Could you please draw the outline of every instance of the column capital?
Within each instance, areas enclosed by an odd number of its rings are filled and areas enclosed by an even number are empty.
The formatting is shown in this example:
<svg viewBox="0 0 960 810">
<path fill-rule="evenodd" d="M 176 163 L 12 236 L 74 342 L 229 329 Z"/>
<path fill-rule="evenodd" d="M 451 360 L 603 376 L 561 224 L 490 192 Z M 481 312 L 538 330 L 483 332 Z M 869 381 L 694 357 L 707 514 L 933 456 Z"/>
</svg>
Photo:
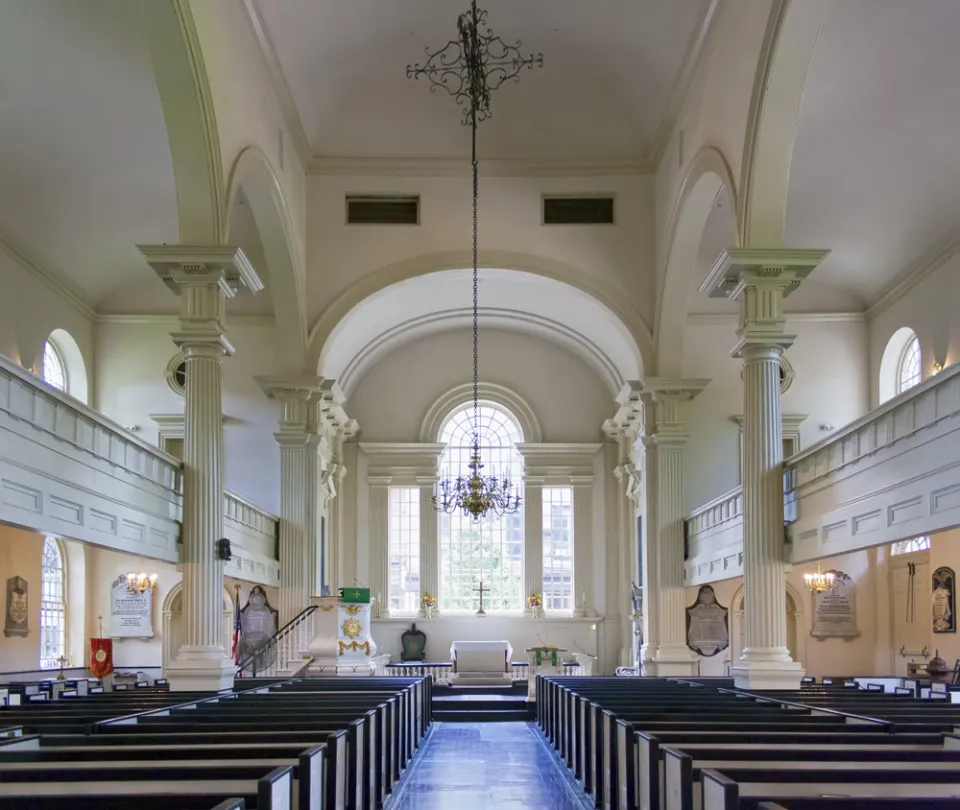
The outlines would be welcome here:
<svg viewBox="0 0 960 810">
<path fill-rule="evenodd" d="M 678 449 L 684 446 L 689 437 L 681 414 L 682 404 L 694 399 L 709 383 L 708 379 L 657 378 L 646 378 L 641 384 L 639 396 L 643 406 L 643 430 L 641 442 L 645 448 L 667 448 Z"/>
<path fill-rule="evenodd" d="M 236 246 L 198 245 L 137 245 L 149 264 L 172 291 L 179 295 L 187 288 L 209 286 L 217 287 L 224 297 L 230 298 L 242 293 L 256 293 L 264 288 L 264 284 L 242 249 Z"/>
</svg>

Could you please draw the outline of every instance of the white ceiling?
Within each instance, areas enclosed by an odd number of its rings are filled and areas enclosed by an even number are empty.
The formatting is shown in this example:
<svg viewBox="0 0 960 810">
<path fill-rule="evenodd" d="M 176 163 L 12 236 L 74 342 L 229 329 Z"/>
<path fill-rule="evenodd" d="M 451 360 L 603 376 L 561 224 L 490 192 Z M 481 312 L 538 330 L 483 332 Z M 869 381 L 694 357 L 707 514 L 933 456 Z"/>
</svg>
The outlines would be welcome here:
<svg viewBox="0 0 960 810">
<path fill-rule="evenodd" d="M 704 7 L 702 0 L 481 0 L 492 29 L 508 43 L 522 42 L 522 52 L 543 52 L 544 68 L 523 72 L 519 85 L 509 83 L 493 96 L 493 117 L 481 127 L 480 153 L 487 158 L 634 158 L 644 154 L 653 141 Z M 338 0 L 259 0 L 258 4 L 313 152 L 324 157 L 435 158 L 461 157 L 469 152 L 469 135 L 461 126 L 461 110 L 442 90 L 432 94 L 426 81 L 405 78 L 406 65 L 424 61 L 427 46 L 435 51 L 457 36 L 457 16 L 469 6 L 468 0 Z"/>
<path fill-rule="evenodd" d="M 835 0 L 826 16 L 813 57 L 800 112 L 790 179 L 785 242 L 792 247 L 829 248 L 832 252 L 812 277 L 857 297 L 866 306 L 871 305 L 896 276 L 960 226 L 960 80 L 960 48 L 956 47 L 960 24 L 960 3 L 956 0 Z"/>
<path fill-rule="evenodd" d="M 136 243 L 176 242 L 178 234 L 175 188 L 169 146 L 150 59 L 140 35 L 129 18 L 127 0 L 1 0 L 0 5 L 0 238 L 49 272 L 61 278 L 92 305 L 126 284 L 154 283 L 155 275 L 135 248 Z"/>
<path fill-rule="evenodd" d="M 482 333 L 485 327 L 533 333 L 565 346 L 591 366 L 616 394 L 624 380 L 639 379 L 641 368 L 637 347 L 615 314 L 592 297 L 564 283 L 525 272 L 483 268 L 479 285 L 480 319 L 480 372 L 483 377 L 484 358 Z M 470 324 L 472 299 L 471 270 L 452 270 L 429 274 L 394 284 L 365 299 L 348 314 L 333 331 L 320 362 L 320 375 L 338 380 L 347 394 L 373 364 L 400 345 L 433 333 L 462 328 Z"/>
</svg>

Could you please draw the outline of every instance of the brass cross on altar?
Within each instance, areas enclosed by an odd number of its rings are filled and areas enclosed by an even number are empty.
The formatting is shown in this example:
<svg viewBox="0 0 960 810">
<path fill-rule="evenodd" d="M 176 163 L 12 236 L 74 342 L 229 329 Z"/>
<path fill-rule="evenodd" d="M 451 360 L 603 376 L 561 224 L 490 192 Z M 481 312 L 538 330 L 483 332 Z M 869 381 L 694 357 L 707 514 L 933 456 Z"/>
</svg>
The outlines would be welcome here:
<svg viewBox="0 0 960 810">
<path fill-rule="evenodd" d="M 486 615 L 486 612 L 483 607 L 483 594 L 491 589 L 483 587 L 483 583 L 481 580 L 479 588 L 472 589 L 476 592 L 479 592 L 480 605 L 476 615 Z"/>
</svg>

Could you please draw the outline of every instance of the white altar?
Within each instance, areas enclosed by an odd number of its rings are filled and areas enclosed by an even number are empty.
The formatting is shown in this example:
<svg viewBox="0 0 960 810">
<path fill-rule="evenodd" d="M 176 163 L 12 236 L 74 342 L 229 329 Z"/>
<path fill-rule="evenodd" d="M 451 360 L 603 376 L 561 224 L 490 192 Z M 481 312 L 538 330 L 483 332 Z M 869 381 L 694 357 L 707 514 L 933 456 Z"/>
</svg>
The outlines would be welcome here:
<svg viewBox="0 0 960 810">
<path fill-rule="evenodd" d="M 514 649 L 508 640 L 493 640 L 491 641 L 453 641 L 450 650 L 450 658 L 454 665 L 454 672 L 459 676 L 487 678 L 506 678 Z"/>
<path fill-rule="evenodd" d="M 562 674 L 563 655 L 568 651 L 563 648 L 538 646 L 525 649 L 528 661 L 528 701 L 534 701 L 536 697 L 536 678 L 537 674 L 550 675 L 557 675 Z"/>
</svg>

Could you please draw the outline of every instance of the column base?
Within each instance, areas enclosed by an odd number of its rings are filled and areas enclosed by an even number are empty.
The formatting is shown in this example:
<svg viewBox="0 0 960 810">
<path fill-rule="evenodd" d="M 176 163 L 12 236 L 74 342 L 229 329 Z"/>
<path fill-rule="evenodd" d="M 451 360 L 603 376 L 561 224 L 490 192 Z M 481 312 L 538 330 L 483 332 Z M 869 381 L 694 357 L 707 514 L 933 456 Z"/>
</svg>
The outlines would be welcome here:
<svg viewBox="0 0 960 810">
<path fill-rule="evenodd" d="M 692 677 L 698 674 L 698 659 L 695 653 L 685 645 L 662 645 L 655 649 L 648 648 L 643 651 L 643 674 L 658 677 Z"/>
<path fill-rule="evenodd" d="M 799 690 L 805 671 L 799 662 L 792 661 L 789 656 L 784 660 L 760 660 L 744 658 L 737 662 L 735 666 L 731 667 L 731 674 L 735 681 L 736 688 L 753 691 L 764 690 Z"/>
<path fill-rule="evenodd" d="M 217 692 L 233 688 L 235 675 L 237 667 L 232 660 L 225 655 L 221 647 L 207 648 L 191 648 L 183 647 L 176 658 L 169 664 L 164 673 L 170 685 L 170 691 L 204 691 Z"/>
</svg>

